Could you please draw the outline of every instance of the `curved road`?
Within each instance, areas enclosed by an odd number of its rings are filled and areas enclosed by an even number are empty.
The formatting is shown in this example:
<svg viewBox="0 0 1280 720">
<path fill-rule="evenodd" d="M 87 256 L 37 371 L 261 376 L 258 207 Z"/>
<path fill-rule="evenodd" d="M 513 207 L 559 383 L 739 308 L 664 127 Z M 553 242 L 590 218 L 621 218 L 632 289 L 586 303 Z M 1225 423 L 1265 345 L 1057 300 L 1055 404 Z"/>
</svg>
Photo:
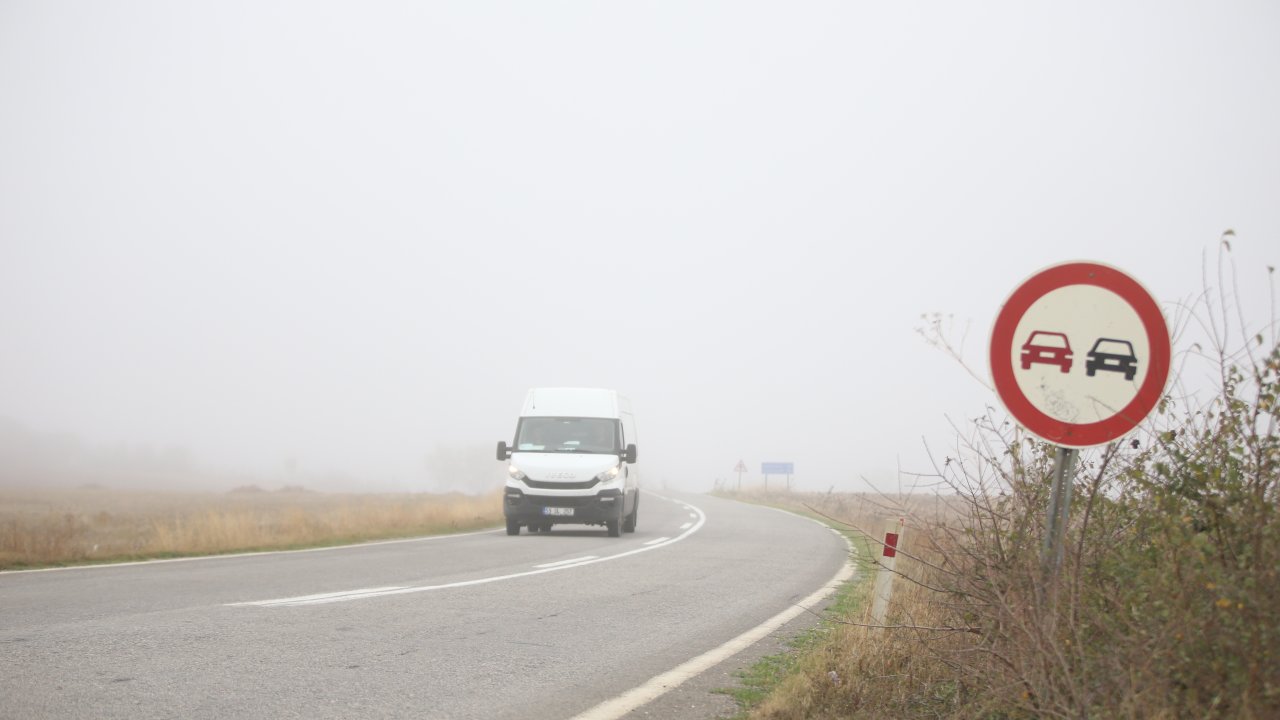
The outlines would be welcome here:
<svg viewBox="0 0 1280 720">
<path fill-rule="evenodd" d="M 506 536 L 502 530 L 310 551 L 0 574 L 0 717 L 242 717 L 313 718 L 398 717 L 516 719 L 616 716 L 630 706 L 616 698 L 749 631 L 810 596 L 845 568 L 848 546 L 833 531 L 793 515 L 705 496 L 670 497 L 644 492 L 637 533 L 609 539 L 601 529 L 562 525 L 548 535 Z M 631 706 L 654 695 L 631 693 Z"/>
</svg>

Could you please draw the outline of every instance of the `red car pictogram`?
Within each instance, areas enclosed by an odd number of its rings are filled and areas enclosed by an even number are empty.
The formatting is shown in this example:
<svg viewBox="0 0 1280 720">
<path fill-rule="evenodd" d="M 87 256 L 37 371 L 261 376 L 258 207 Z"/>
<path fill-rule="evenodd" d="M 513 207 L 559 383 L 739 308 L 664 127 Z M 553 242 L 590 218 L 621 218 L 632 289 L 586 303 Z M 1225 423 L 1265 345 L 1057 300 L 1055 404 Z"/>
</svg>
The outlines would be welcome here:
<svg viewBox="0 0 1280 720">
<path fill-rule="evenodd" d="M 1072 351 L 1067 336 L 1063 333 L 1047 331 L 1033 331 L 1025 344 L 1021 345 L 1021 368 L 1028 371 L 1033 363 L 1057 365 L 1063 373 L 1068 373 L 1072 365 Z"/>
</svg>

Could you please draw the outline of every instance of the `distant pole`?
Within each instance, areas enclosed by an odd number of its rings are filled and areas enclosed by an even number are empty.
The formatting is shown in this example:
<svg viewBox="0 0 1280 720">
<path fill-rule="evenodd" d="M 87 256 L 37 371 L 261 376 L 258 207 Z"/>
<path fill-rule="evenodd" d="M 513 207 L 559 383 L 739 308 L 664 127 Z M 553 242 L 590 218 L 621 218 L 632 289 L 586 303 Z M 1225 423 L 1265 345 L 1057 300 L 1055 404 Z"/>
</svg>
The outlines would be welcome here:
<svg viewBox="0 0 1280 720">
<path fill-rule="evenodd" d="M 788 492 L 790 492 L 791 488 L 791 476 L 789 473 L 786 477 L 786 487 Z"/>
</svg>

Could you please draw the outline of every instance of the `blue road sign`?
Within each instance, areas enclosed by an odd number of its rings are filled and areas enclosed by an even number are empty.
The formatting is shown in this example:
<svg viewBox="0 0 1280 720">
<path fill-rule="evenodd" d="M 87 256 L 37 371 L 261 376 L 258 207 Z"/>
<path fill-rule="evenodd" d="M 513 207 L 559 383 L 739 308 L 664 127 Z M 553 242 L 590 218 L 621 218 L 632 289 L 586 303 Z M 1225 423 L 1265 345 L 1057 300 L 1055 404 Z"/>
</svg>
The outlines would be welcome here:
<svg viewBox="0 0 1280 720">
<path fill-rule="evenodd" d="M 794 474 L 794 462 L 762 462 L 762 474 L 767 475 L 790 475 Z"/>
</svg>

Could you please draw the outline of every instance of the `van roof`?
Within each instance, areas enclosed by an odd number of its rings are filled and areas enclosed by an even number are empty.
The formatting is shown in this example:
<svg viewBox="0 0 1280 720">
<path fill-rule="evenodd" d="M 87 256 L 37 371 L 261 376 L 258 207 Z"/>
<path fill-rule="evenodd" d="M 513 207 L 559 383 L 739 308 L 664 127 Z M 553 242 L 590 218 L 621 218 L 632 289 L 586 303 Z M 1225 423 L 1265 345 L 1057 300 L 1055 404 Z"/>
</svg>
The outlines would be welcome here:
<svg viewBox="0 0 1280 720">
<path fill-rule="evenodd" d="M 524 417 L 543 416 L 620 418 L 620 412 L 630 412 L 629 402 L 615 390 L 596 388 L 534 388 L 528 392 L 522 413 Z"/>
</svg>

